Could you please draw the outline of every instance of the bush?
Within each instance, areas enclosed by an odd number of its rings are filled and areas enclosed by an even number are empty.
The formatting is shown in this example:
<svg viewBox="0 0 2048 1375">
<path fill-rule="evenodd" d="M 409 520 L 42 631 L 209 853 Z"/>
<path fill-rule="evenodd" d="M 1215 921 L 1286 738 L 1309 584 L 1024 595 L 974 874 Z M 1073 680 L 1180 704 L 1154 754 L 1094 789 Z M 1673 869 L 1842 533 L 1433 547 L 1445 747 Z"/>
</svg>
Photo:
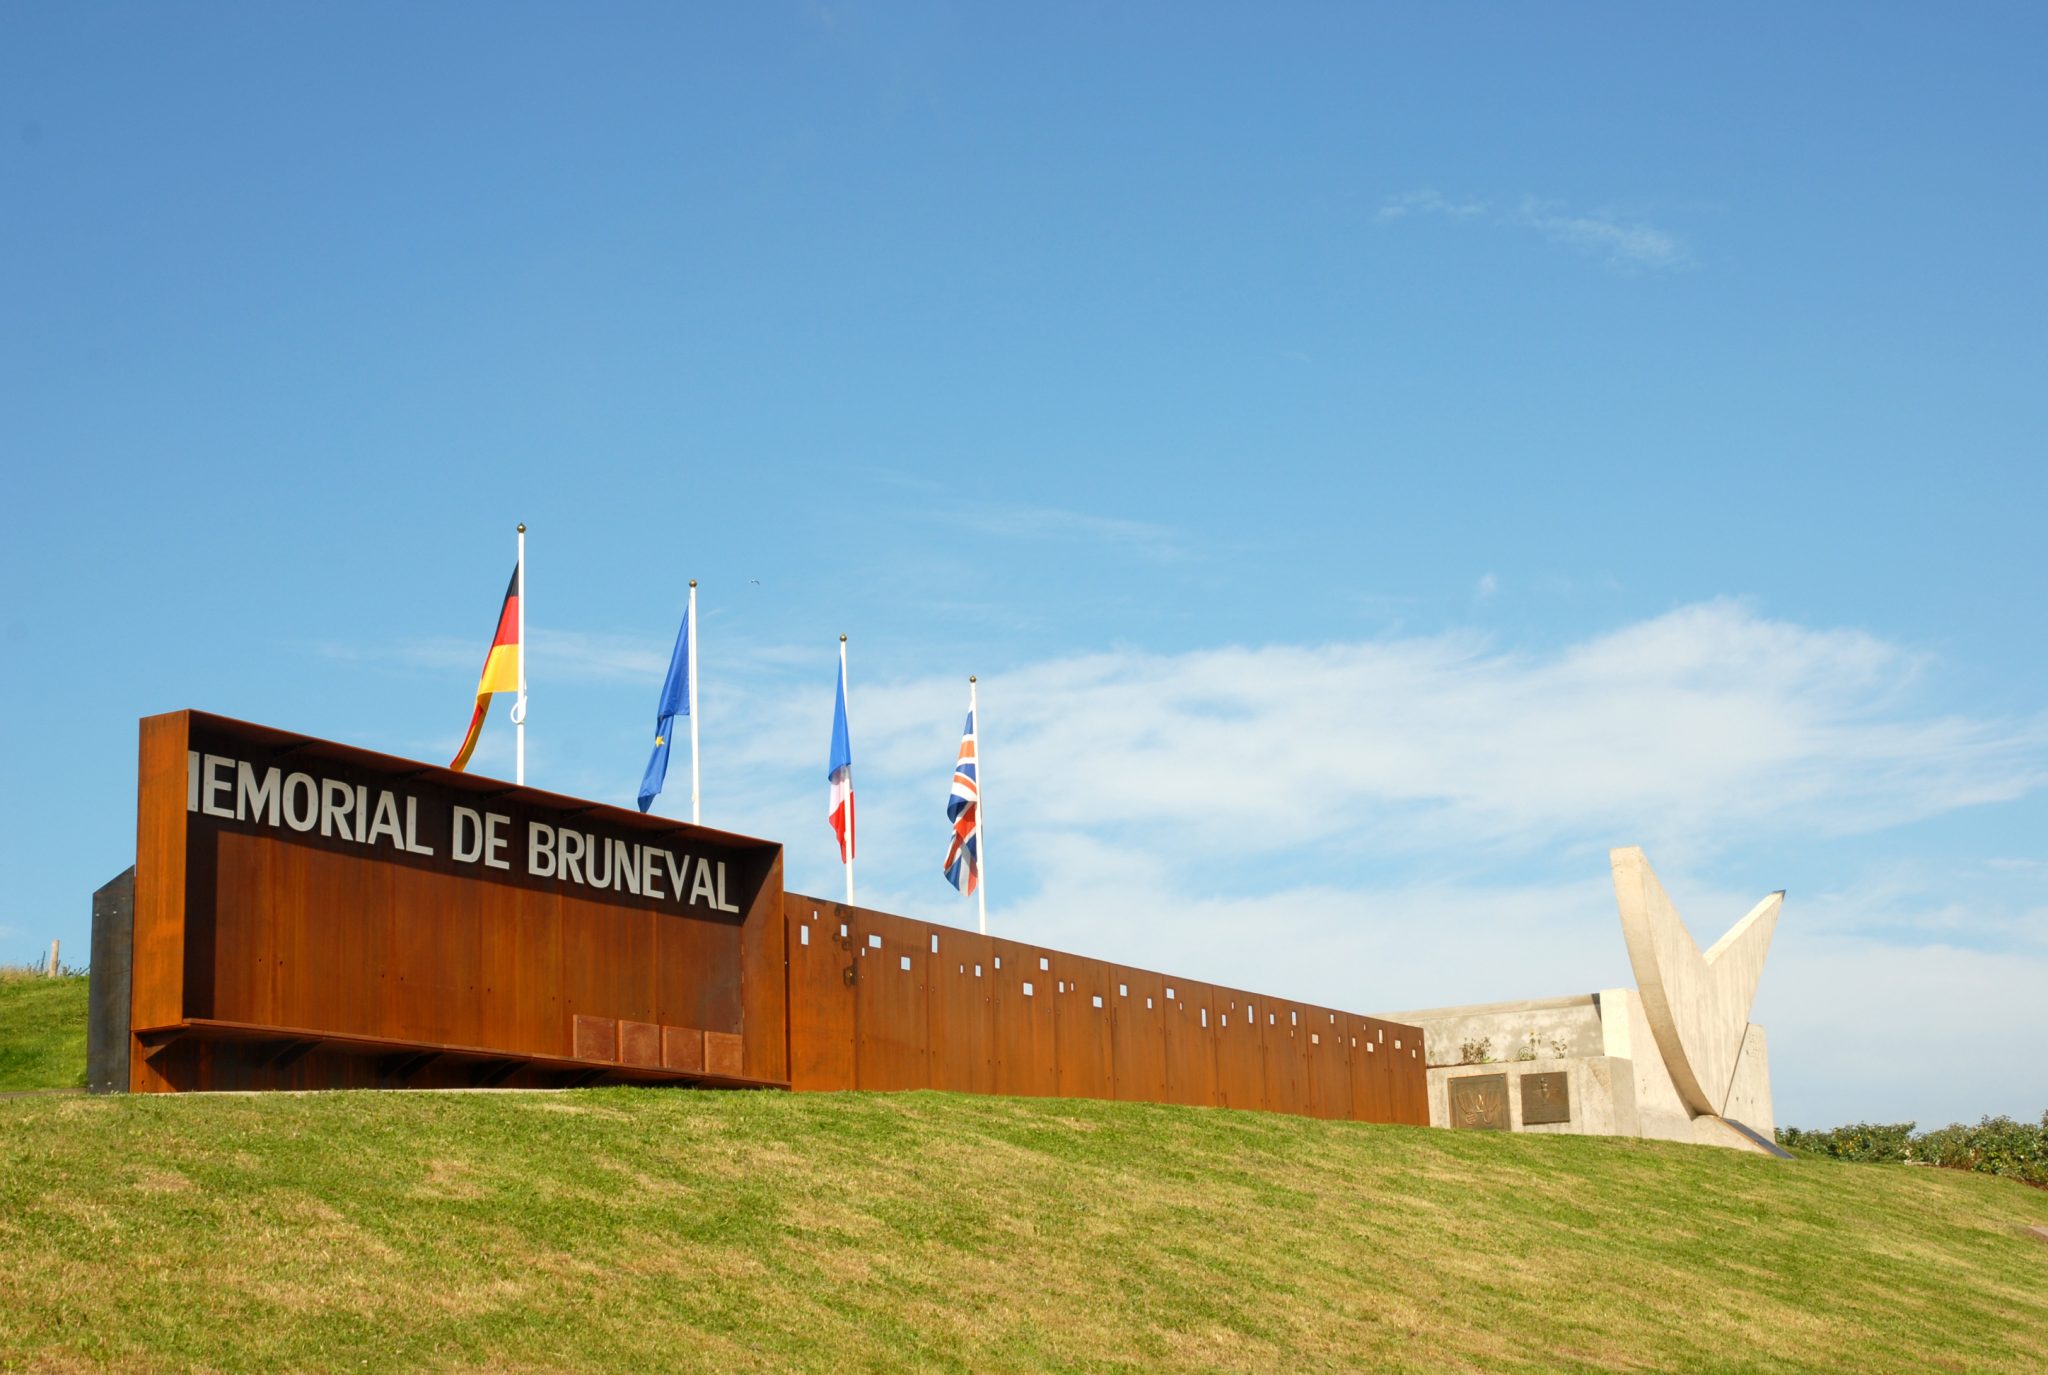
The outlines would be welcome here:
<svg viewBox="0 0 2048 1375">
<path fill-rule="evenodd" d="M 1915 1122 L 1893 1124 L 1854 1124 L 1823 1131 L 1808 1131 L 1797 1128 L 1781 1128 L 1777 1133 L 1779 1145 L 1798 1154 L 1867 1162 L 1901 1163 L 1911 1159 L 1910 1144 Z"/>
<path fill-rule="evenodd" d="M 1913 1123 L 1880 1125 L 1856 1124 L 1823 1131 L 1782 1128 L 1777 1132 L 1778 1143 L 1795 1154 L 1868 1162 L 1915 1163 L 1994 1174 L 2048 1189 L 2048 1112 L 2044 1112 L 2038 1125 L 2019 1122 L 2007 1116 L 1985 1117 L 1975 1126 L 1956 1124 L 1915 1135 Z"/>
<path fill-rule="evenodd" d="M 2021 1180 L 2039 1187 L 2048 1187 L 2048 1111 L 2037 1125 L 2022 1123 L 2005 1116 L 1983 1118 L 1976 1126 L 1952 1125 L 1916 1138 L 1914 1145 L 1915 1158 L 1939 1166 L 1990 1173 Z"/>
</svg>

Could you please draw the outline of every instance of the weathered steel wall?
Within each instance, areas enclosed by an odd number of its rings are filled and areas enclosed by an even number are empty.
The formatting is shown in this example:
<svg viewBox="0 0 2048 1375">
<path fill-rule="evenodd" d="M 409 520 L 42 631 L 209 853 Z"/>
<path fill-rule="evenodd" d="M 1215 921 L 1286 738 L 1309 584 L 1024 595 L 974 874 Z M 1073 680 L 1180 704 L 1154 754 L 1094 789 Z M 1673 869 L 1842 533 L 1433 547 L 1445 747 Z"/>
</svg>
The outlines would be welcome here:
<svg viewBox="0 0 2048 1375">
<path fill-rule="evenodd" d="M 801 895 L 786 895 L 790 1087 L 799 1090 L 930 1088 L 963 1092 L 1086 1097 L 1261 1109 L 1338 1119 L 1428 1125 L 1427 1080 L 1419 1028 L 1137 969 Z"/>
</svg>

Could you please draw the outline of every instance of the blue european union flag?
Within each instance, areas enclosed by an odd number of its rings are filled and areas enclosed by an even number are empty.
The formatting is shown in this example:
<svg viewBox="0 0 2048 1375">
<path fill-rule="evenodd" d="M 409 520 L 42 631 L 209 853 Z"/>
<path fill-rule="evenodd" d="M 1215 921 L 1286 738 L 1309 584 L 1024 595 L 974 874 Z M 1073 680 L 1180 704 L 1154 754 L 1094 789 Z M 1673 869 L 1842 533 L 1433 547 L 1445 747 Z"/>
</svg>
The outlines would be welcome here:
<svg viewBox="0 0 2048 1375">
<path fill-rule="evenodd" d="M 639 809 L 644 813 L 648 811 L 655 796 L 659 794 L 665 781 L 671 738 L 676 717 L 689 715 L 692 708 L 690 697 L 690 616 L 686 609 L 674 648 L 668 673 L 657 708 L 657 722 L 654 747 L 640 786 L 638 797 Z"/>
</svg>

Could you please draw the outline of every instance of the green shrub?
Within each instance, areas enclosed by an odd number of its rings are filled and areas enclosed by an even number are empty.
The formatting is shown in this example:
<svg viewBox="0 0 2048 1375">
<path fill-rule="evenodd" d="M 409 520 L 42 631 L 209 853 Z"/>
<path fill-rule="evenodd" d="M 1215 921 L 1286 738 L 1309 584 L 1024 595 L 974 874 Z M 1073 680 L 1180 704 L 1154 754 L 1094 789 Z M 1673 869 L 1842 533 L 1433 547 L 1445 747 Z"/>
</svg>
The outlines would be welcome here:
<svg viewBox="0 0 2048 1375">
<path fill-rule="evenodd" d="M 1824 1131 L 1810 1131 L 1797 1128 L 1781 1128 L 1777 1133 L 1779 1144 L 1794 1153 L 1855 1161 L 1900 1163 L 1911 1159 L 1909 1147 L 1915 1122 L 1892 1124 L 1857 1123 Z"/>
<path fill-rule="evenodd" d="M 1797 1154 L 1865 1162 L 1914 1163 L 1994 1174 L 2048 1189 L 2048 1111 L 2038 1124 L 2023 1123 L 2006 1116 L 1986 1117 L 1973 1126 L 1957 1124 L 1915 1135 L 1913 1123 L 1880 1125 L 1856 1124 L 1823 1131 L 1788 1127 L 1777 1130 L 1779 1144 Z"/>
<path fill-rule="evenodd" d="M 2048 1187 L 2048 1112 L 2044 1112 L 2040 1124 L 2021 1123 L 2007 1116 L 1985 1117 L 1975 1126 L 1952 1125 L 1915 1138 L 1914 1158 L 1938 1166 L 1990 1173 L 2013 1178 L 2041 1187 Z"/>
</svg>

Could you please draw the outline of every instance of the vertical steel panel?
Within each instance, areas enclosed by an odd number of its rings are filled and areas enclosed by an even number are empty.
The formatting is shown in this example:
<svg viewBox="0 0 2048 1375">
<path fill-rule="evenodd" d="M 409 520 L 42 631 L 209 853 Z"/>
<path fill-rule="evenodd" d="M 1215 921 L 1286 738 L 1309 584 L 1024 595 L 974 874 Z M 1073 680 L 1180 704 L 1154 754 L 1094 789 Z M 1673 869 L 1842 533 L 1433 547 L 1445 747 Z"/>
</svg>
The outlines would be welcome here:
<svg viewBox="0 0 2048 1375">
<path fill-rule="evenodd" d="M 787 925 L 789 1076 L 792 1089 L 834 1091 L 856 1087 L 854 976 L 856 964 L 850 916 L 836 903 L 790 893 L 785 898 Z"/>
<path fill-rule="evenodd" d="M 1165 1075 L 1164 1101 L 1200 1106 L 1220 1106 L 1217 1074 L 1215 990 L 1209 985 L 1162 977 L 1162 1045 Z"/>
<path fill-rule="evenodd" d="M 1159 974 L 1122 967 L 1112 967 L 1113 993 L 1109 1000 L 1114 1093 L 1122 1101 L 1167 1102 L 1166 1042 L 1169 1011 L 1164 1005 L 1165 979 Z"/>
<path fill-rule="evenodd" d="M 1352 1095 L 1352 1115 L 1355 1121 L 1386 1122 L 1392 1121 L 1386 1067 L 1391 1061 L 1381 1053 L 1377 1039 L 1380 1023 L 1374 1019 L 1355 1016 L 1345 1018 L 1350 1025 L 1349 1042 Z"/>
<path fill-rule="evenodd" d="M 1305 1052 L 1310 1100 L 1308 1110 L 1313 1116 L 1333 1120 L 1346 1120 L 1352 1116 L 1352 1099 L 1345 1023 L 1348 1019 L 1333 1009 L 1308 1005 L 1303 1010 L 1303 1029 L 1306 1039 Z"/>
<path fill-rule="evenodd" d="M 1267 1106 L 1269 1110 L 1307 1115 L 1309 1106 L 1306 1078 L 1305 1036 L 1300 1027 L 1300 1005 L 1270 997 L 1259 1004 L 1257 1016 L 1261 1035 Z"/>
<path fill-rule="evenodd" d="M 127 1093 L 130 1085 L 130 1019 L 132 1004 L 131 961 L 133 944 L 134 870 L 131 866 L 93 893 L 88 995 L 88 1090 L 94 1094 Z"/>
<path fill-rule="evenodd" d="M 924 1088 L 930 1083 L 927 979 L 930 955 L 924 924 L 866 909 L 851 909 L 851 929 L 855 940 L 856 1086 L 863 1089 L 892 1090 Z"/>
<path fill-rule="evenodd" d="M 1055 1049 L 1060 1097 L 1114 1098 L 1109 999 L 1114 992 L 1111 967 L 1103 962 L 1056 953 L 1051 956 L 1054 1002 Z"/>
<path fill-rule="evenodd" d="M 1059 1093 L 1055 1031 L 1056 977 L 1050 970 L 1054 953 L 1012 941 L 991 939 L 991 960 L 1000 960 L 1000 967 L 992 969 L 991 1012 L 991 1055 L 995 1092 L 1023 1096 L 1054 1096 Z"/>
<path fill-rule="evenodd" d="M 1269 1105 L 1265 1085 L 1262 1023 L 1264 999 L 1244 991 L 1220 986 L 1215 989 L 1212 1022 L 1216 1053 L 1216 1081 L 1219 1106 L 1244 1109 L 1263 1109 Z"/>
<path fill-rule="evenodd" d="M 927 979 L 930 1068 L 929 1087 L 940 1090 L 986 1094 L 995 1092 L 992 1021 L 995 950 L 989 937 L 951 928 L 921 924 L 929 971 Z"/>
</svg>

